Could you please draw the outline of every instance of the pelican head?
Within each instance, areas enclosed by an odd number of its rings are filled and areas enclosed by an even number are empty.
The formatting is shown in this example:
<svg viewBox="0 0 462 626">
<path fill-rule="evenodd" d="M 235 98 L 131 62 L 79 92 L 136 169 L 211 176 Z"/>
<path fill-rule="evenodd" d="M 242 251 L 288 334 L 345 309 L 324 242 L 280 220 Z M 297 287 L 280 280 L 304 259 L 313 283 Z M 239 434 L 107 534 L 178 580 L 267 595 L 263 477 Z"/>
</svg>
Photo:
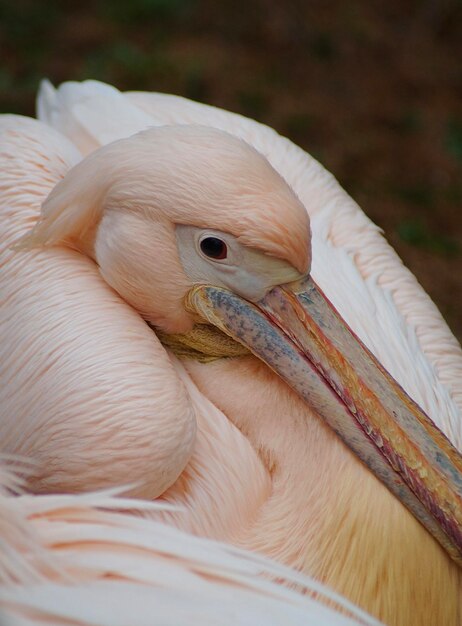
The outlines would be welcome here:
<svg viewBox="0 0 462 626">
<path fill-rule="evenodd" d="M 51 245 L 64 242 L 82 250 L 96 261 L 105 280 L 150 323 L 167 332 L 188 332 L 194 323 L 193 316 L 185 308 L 185 296 L 195 284 L 208 284 L 225 287 L 251 301 L 260 300 L 272 286 L 292 281 L 308 273 L 310 265 L 310 228 L 306 210 L 289 186 L 263 156 L 245 142 L 225 132 L 202 126 L 167 126 L 152 128 L 126 139 L 119 140 L 96 151 L 76 166 L 53 190 L 43 205 L 41 219 L 25 241 L 30 245 Z"/>
<path fill-rule="evenodd" d="M 433 423 L 407 395 L 360 342 L 310 278 L 311 247 L 308 213 L 293 191 L 262 154 L 235 137 L 213 128 L 197 126 L 169 126 L 153 128 L 101 148 L 76 165 L 53 190 L 43 205 L 40 221 L 23 242 L 24 246 L 67 244 L 84 252 L 96 261 L 105 280 L 152 325 L 167 333 L 187 333 L 197 321 L 215 325 L 263 360 L 323 416 L 345 442 L 413 513 L 458 561 L 462 552 L 462 467 L 460 456 Z"/>
</svg>

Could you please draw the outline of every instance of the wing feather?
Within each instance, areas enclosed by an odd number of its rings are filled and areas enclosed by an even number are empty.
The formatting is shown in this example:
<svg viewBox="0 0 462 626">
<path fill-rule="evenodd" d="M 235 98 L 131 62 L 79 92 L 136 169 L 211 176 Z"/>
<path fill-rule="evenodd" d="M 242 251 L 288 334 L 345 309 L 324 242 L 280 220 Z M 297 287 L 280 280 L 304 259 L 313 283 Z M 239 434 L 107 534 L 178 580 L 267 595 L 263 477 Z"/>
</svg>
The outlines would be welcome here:
<svg viewBox="0 0 462 626">
<path fill-rule="evenodd" d="M 222 543 L 196 537 L 155 521 L 121 514 L 120 509 L 129 504 L 110 492 L 76 495 L 33 496 L 22 494 L 15 496 L 0 487 L 0 525 L 6 514 L 13 524 L 7 529 L 1 527 L 1 538 L 11 546 L 15 556 L 0 552 L 0 607 L 2 624 L 92 625 L 99 626 L 204 624 L 241 625 L 266 624 L 351 626 L 360 624 L 373 626 L 379 623 L 316 581 L 265 558 Z M 160 504 L 131 500 L 131 508 L 157 510 Z M 3 574 L 2 563 L 16 566 L 13 578 Z M 4 467 L 1 474 L 5 483 L 12 483 Z M 21 566 L 27 560 L 29 570 L 25 573 Z"/>
</svg>

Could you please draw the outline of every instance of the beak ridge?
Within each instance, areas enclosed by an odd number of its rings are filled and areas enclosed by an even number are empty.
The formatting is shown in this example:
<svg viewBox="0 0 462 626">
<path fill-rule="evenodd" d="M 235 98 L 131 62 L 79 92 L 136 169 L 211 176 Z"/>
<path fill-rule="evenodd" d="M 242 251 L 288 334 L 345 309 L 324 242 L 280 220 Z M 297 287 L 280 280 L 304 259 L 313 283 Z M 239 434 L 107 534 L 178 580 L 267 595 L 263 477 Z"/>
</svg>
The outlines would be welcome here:
<svg viewBox="0 0 462 626">
<path fill-rule="evenodd" d="M 462 457 L 419 406 L 415 403 L 354 334 L 312 279 L 308 277 L 296 285 L 275 287 L 256 306 L 225 289 L 207 286 L 194 287 L 188 295 L 189 306 L 207 320 L 244 345 L 283 378 L 334 430 L 351 449 L 413 514 L 441 544 L 456 562 L 462 565 Z"/>
</svg>

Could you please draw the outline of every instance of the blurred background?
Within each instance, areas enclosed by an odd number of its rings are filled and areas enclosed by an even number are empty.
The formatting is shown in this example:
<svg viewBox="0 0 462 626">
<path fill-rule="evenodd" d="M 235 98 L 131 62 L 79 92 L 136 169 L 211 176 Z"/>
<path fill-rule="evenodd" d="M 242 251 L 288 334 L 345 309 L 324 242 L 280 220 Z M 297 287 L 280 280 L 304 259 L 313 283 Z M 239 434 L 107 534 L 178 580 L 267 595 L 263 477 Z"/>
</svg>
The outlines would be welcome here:
<svg viewBox="0 0 462 626">
<path fill-rule="evenodd" d="M 274 127 L 320 160 L 377 224 L 437 304 L 457 337 L 462 340 L 462 0 L 307 0 L 303 1 L 259 0 L 65 0 L 0 0 L 0 111 L 34 115 L 34 99 L 39 80 L 47 76 L 54 84 L 65 80 L 100 79 L 123 89 L 170 92 L 238 112 Z"/>
</svg>

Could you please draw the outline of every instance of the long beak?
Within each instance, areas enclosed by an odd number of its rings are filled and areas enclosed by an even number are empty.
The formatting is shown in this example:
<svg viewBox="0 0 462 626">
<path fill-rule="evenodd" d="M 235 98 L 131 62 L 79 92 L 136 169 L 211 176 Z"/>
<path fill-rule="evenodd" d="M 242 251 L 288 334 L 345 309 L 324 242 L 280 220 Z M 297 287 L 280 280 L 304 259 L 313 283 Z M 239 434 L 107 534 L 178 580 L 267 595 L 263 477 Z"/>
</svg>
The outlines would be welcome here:
<svg viewBox="0 0 462 626">
<path fill-rule="evenodd" d="M 203 286 L 195 287 L 188 295 L 188 305 L 204 318 L 244 345 L 285 380 L 333 429 L 351 449 L 432 534 L 458 564 L 462 566 L 462 457 L 443 434 L 422 410 L 406 393 L 355 335 L 312 279 L 308 278 L 294 288 L 287 286 L 276 287 L 255 305 L 222 288 Z"/>
</svg>

